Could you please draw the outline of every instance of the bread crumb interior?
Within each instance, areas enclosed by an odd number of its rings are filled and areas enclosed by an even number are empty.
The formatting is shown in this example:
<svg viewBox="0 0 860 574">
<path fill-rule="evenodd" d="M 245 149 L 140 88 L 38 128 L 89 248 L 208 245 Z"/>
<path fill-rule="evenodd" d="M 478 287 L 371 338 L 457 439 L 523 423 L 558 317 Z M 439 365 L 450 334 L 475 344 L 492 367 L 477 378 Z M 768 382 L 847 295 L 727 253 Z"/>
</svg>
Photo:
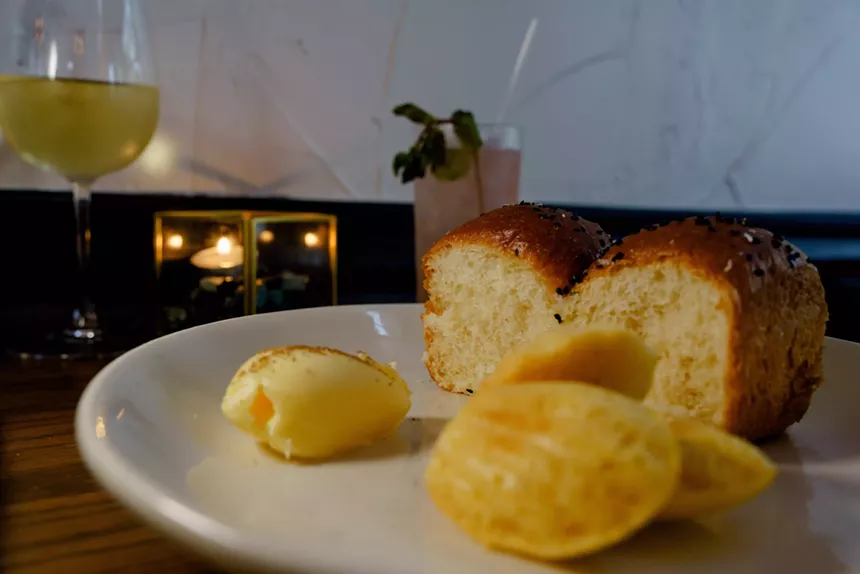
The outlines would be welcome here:
<svg viewBox="0 0 860 574">
<path fill-rule="evenodd" d="M 629 267 L 609 275 L 592 277 L 583 286 L 577 297 L 566 301 L 563 316 L 566 322 L 582 325 L 603 325 L 630 329 L 641 335 L 658 355 L 654 384 L 645 401 L 650 406 L 673 412 L 684 413 L 721 425 L 723 393 L 728 354 L 729 319 L 722 291 L 712 282 L 699 277 L 675 262 L 664 262 L 638 267 Z"/>
<path fill-rule="evenodd" d="M 425 316 L 424 325 L 436 335 L 427 351 L 428 357 L 444 367 L 442 382 L 455 385 L 458 391 L 476 390 L 480 381 L 494 370 L 502 357 L 515 347 L 557 324 L 554 317 L 561 300 L 525 261 L 480 245 L 467 245 L 436 254 L 430 262 L 433 270 L 427 290 L 438 313 Z"/>
</svg>

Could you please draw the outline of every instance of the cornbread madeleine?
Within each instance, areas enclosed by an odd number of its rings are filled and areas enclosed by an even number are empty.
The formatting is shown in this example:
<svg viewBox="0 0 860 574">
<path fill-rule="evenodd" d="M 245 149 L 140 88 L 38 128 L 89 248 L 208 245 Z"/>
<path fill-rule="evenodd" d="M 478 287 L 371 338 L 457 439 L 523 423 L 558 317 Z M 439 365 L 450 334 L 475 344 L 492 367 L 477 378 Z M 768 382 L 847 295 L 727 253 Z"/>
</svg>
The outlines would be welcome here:
<svg viewBox="0 0 860 574">
<path fill-rule="evenodd" d="M 594 265 L 567 304 L 562 317 L 574 325 L 616 325 L 635 330 L 659 354 L 654 383 L 645 403 L 659 409 L 683 413 L 712 423 L 744 438 L 759 439 L 775 435 L 802 418 L 809 406 L 813 393 L 822 381 L 822 349 L 828 312 L 818 271 L 796 247 L 768 231 L 718 216 L 696 217 L 648 228 L 611 247 Z"/>
<path fill-rule="evenodd" d="M 222 412 L 231 423 L 288 458 L 321 458 L 332 457 L 367 444 L 395 430 L 409 411 L 411 404 L 409 388 L 392 367 L 378 363 L 362 352 L 355 356 L 326 347 L 288 346 L 261 351 L 246 361 L 233 377 L 222 400 Z"/>
<path fill-rule="evenodd" d="M 668 417 L 668 423 L 681 448 L 681 470 L 678 485 L 668 504 L 661 511 L 658 517 L 666 519 L 694 518 L 739 506 L 756 496 L 770 485 L 777 473 L 776 466 L 755 446 L 708 423 L 686 417 L 676 418 Z"/>
<path fill-rule="evenodd" d="M 567 382 L 548 382 L 489 387 L 477 393 L 443 429 L 434 450 L 424 478 L 430 495 L 437 507 L 471 537 L 488 547 L 548 560 L 566 559 L 595 552 L 627 537 L 657 514 L 675 490 L 679 473 L 680 457 L 678 444 L 666 422 L 638 402 L 615 392 L 588 384 Z"/>
<path fill-rule="evenodd" d="M 553 381 L 576 381 L 592 384 L 619 392 L 637 400 L 644 399 L 651 387 L 657 355 L 633 332 L 623 329 L 594 326 L 584 328 L 573 325 L 559 325 L 519 346 L 503 358 L 493 373 L 481 382 L 481 389 L 502 384 L 520 384 L 528 382 Z"/>
<path fill-rule="evenodd" d="M 422 317 L 426 350 L 424 361 L 433 380 L 443 389 L 463 393 L 474 392 L 484 377 L 492 372 L 503 356 L 517 345 L 558 324 L 561 320 L 561 303 L 588 267 L 609 243 L 610 239 L 598 226 L 566 211 L 534 204 L 521 203 L 493 210 L 449 232 L 424 255 L 422 263 L 428 297 Z"/>
</svg>

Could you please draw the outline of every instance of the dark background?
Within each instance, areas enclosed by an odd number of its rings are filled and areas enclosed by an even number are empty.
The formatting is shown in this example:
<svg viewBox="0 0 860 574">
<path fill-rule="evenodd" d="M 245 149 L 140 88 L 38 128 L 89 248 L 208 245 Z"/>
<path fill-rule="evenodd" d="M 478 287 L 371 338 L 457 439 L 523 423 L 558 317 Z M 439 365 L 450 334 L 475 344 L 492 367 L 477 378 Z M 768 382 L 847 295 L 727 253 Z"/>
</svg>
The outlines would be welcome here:
<svg viewBox="0 0 860 574">
<path fill-rule="evenodd" d="M 155 336 L 156 307 L 153 238 L 153 218 L 155 211 L 185 209 L 250 209 L 330 213 L 338 217 L 338 304 L 409 302 L 415 299 L 412 205 L 305 201 L 285 199 L 227 198 L 163 194 L 139 195 L 96 193 L 92 205 L 92 225 L 96 291 L 94 295 L 104 326 L 137 344 Z M 6 345 L 22 337 L 63 326 L 76 297 L 73 212 L 70 193 L 0 190 L 0 214 L 3 218 L 0 254 L 0 343 Z M 853 303 L 860 289 L 860 215 L 786 213 L 777 215 L 752 215 L 749 222 L 782 234 L 806 251 L 821 273 L 831 311 L 828 335 L 860 341 L 860 326 L 855 325 Z M 694 212 L 602 209 L 562 206 L 602 225 L 609 232 L 622 237 L 648 224 L 689 215 Z"/>
</svg>

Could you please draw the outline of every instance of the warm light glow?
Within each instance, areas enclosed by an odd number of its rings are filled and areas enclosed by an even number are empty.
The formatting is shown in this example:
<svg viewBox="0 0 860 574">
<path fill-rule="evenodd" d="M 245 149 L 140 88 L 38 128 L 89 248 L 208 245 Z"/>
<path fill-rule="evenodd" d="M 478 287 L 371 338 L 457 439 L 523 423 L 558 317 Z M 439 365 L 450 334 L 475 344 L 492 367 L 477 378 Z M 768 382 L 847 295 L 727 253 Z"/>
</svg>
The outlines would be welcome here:
<svg viewBox="0 0 860 574">
<path fill-rule="evenodd" d="M 314 232 L 307 232 L 304 236 L 304 242 L 306 246 L 311 247 L 316 247 L 322 243 L 318 234 Z"/>
<path fill-rule="evenodd" d="M 145 172 L 151 175 L 165 175 L 170 171 L 174 164 L 176 157 L 176 147 L 172 140 L 160 132 L 154 136 L 140 157 L 137 163 Z"/>
<path fill-rule="evenodd" d="M 106 436 L 106 431 L 103 417 L 98 416 L 96 422 L 95 431 L 97 438 L 102 439 Z"/>
<path fill-rule="evenodd" d="M 265 243 L 271 243 L 274 239 L 274 233 L 270 230 L 267 229 L 260 232 L 259 237 L 260 242 Z"/>
<path fill-rule="evenodd" d="M 225 255 L 230 254 L 232 247 L 232 241 L 227 237 L 221 236 L 223 237 L 219 238 L 216 244 L 216 251 L 218 254 Z"/>
<path fill-rule="evenodd" d="M 184 242 L 183 236 L 179 234 L 170 234 L 167 239 L 167 246 L 172 249 L 179 249 L 183 246 Z"/>
</svg>

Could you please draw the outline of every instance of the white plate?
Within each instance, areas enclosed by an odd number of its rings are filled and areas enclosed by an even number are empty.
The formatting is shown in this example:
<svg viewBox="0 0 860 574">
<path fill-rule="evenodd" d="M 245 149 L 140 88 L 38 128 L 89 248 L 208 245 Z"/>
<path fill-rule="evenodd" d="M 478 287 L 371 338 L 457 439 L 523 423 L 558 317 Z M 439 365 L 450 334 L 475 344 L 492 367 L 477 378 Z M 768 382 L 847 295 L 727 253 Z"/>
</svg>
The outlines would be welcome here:
<svg viewBox="0 0 860 574">
<path fill-rule="evenodd" d="M 467 398 L 445 393 L 431 383 L 421 362 L 423 347 L 418 305 L 322 308 L 256 316 L 194 328 L 151 342 L 122 356 L 98 374 L 84 393 L 77 410 L 76 435 L 84 459 L 100 482 L 120 501 L 164 533 L 226 565 L 318 574 L 505 573 L 611 572 L 616 573 L 806 573 L 825 574 L 860 571 L 860 345 L 830 339 L 825 346 L 826 380 L 805 420 L 765 448 L 782 470 L 773 487 L 742 509 L 697 523 L 651 526 L 626 543 L 598 555 L 564 565 L 545 565 L 487 551 L 456 530 L 432 505 L 422 485 L 423 467 L 441 426 Z M 240 364 L 259 349 L 288 344 L 326 345 L 348 351 L 364 350 L 379 361 L 394 361 L 413 389 L 413 409 L 397 435 L 338 462 L 299 466 L 265 454 L 220 416 L 219 402 L 226 385 Z"/>
</svg>

